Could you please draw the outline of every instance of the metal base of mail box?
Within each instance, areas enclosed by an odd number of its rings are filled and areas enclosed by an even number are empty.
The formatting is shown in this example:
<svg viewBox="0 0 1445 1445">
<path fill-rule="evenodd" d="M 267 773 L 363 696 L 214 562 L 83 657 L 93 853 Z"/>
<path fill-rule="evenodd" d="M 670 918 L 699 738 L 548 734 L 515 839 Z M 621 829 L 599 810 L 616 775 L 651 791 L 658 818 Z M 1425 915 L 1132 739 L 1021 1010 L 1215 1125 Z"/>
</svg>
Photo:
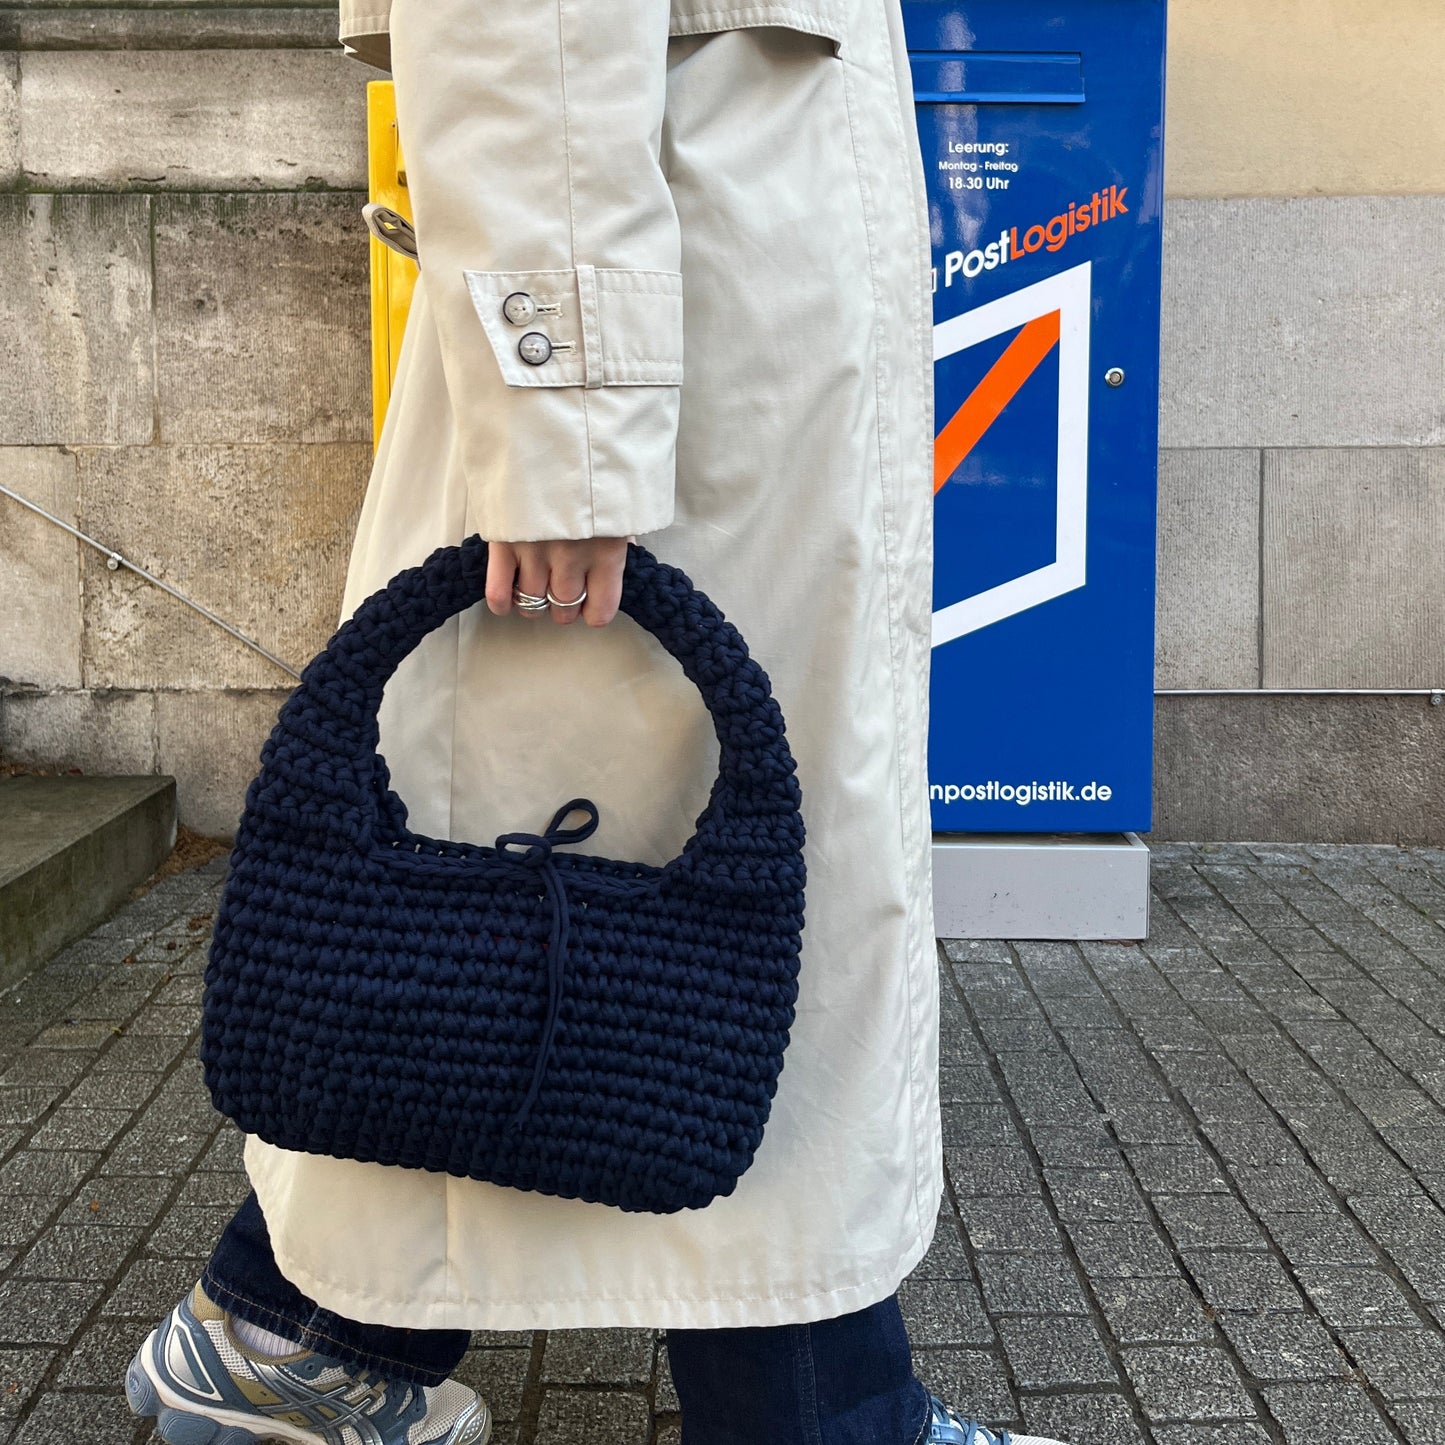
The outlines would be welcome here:
<svg viewBox="0 0 1445 1445">
<path fill-rule="evenodd" d="M 1135 832 L 1084 834 L 934 833 L 933 848 L 935 932 L 939 938 L 1032 940 L 1049 939 L 1094 940 L 1147 938 L 1149 918 L 1149 849 Z"/>
</svg>

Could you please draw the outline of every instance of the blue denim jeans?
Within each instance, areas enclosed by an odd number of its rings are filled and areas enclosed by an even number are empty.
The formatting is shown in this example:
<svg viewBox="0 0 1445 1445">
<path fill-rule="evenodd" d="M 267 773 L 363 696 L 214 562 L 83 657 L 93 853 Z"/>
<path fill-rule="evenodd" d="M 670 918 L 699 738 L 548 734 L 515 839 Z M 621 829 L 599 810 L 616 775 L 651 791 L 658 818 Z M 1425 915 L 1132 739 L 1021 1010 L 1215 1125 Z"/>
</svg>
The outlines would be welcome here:
<svg viewBox="0 0 1445 1445">
<path fill-rule="evenodd" d="M 816 1322 L 763 1327 L 666 1330 L 672 1375 L 682 1409 L 682 1445 L 919 1445 L 929 1419 L 927 1394 L 913 1371 L 909 1343 L 896 1294 L 861 1310 Z M 356 1322 L 325 1309 L 303 1294 L 279 1272 L 256 1195 L 251 1193 L 226 1227 L 202 1275 L 207 1294 L 231 1313 L 353 1365 L 419 1385 L 438 1384 L 455 1370 L 469 1346 L 469 1331 L 414 1329 Z"/>
</svg>

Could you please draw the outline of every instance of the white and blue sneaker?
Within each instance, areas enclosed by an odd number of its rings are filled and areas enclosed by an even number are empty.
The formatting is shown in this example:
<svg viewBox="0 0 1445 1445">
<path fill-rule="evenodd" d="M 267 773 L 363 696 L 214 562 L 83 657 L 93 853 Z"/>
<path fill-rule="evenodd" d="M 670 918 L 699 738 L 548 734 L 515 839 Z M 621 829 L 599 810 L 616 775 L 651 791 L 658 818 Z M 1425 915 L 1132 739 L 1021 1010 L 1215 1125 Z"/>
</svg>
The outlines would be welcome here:
<svg viewBox="0 0 1445 1445">
<path fill-rule="evenodd" d="M 930 1415 L 926 1432 L 919 1445 L 1062 1445 L 1058 1442 L 1042 1437 L 1022 1435 L 986 1427 L 975 1420 L 964 1420 L 949 1406 L 929 1391 Z"/>
<path fill-rule="evenodd" d="M 126 1392 L 133 1414 L 156 1418 L 156 1434 L 169 1445 L 253 1445 L 272 1440 L 304 1445 L 487 1445 L 492 1423 L 487 1405 L 475 1392 L 452 1378 L 433 1388 L 391 1381 L 372 1371 L 352 1367 L 318 1352 L 300 1348 L 289 1354 L 266 1354 L 249 1347 L 233 1332 L 227 1312 L 206 1295 L 200 1282 L 148 1336 L 126 1371 Z"/>
</svg>

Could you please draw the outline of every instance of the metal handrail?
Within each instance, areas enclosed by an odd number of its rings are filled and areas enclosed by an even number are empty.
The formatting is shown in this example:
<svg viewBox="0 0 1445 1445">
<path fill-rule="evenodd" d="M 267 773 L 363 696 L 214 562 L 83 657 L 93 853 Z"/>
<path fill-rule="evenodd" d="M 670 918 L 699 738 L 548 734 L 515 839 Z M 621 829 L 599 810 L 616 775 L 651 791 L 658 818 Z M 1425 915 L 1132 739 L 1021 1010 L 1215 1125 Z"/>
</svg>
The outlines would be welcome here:
<svg viewBox="0 0 1445 1445">
<path fill-rule="evenodd" d="M 215 613 L 115 550 L 87 534 L 1 483 L 0 491 L 106 555 L 108 568 L 113 571 L 123 566 L 152 583 L 193 609 L 299 681 L 301 675 L 297 670 Z"/>
</svg>

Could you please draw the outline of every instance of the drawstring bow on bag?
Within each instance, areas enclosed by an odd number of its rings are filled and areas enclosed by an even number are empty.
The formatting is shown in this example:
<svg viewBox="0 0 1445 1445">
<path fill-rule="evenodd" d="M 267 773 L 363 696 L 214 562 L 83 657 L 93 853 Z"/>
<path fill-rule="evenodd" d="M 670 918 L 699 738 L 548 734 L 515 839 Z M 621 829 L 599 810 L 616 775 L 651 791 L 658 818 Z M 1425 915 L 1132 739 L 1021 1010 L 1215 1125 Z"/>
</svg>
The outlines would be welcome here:
<svg viewBox="0 0 1445 1445">
<path fill-rule="evenodd" d="M 593 801 L 578 797 L 561 806 L 542 835 L 518 832 L 500 835 L 496 841 L 497 857 L 531 873 L 540 873 L 551 908 L 551 922 L 546 954 L 548 973 L 548 1001 L 543 1031 L 528 1092 L 510 1119 L 513 1128 L 524 1124 L 539 1094 L 557 1030 L 565 987 L 565 968 L 571 923 L 570 902 L 562 879 L 551 856 L 554 845 L 578 843 L 590 837 L 598 825 L 600 815 Z M 563 829 L 560 823 L 577 809 L 589 813 L 588 821 L 578 827 Z M 511 848 L 522 847 L 526 851 L 518 855 Z"/>
</svg>

